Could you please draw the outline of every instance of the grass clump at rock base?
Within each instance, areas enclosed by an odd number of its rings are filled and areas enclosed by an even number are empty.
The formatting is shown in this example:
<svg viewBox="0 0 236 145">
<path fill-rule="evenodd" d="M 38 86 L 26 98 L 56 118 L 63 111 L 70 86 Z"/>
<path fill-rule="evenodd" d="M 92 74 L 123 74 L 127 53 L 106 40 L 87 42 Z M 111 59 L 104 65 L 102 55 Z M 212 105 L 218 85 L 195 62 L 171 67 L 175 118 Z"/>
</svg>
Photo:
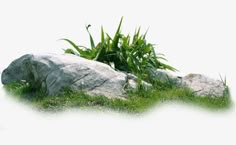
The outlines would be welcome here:
<svg viewBox="0 0 236 145">
<path fill-rule="evenodd" d="M 4 86 L 6 90 L 12 94 L 18 99 L 29 103 L 37 109 L 45 111 L 50 111 L 55 112 L 73 108 L 83 108 L 110 109 L 115 111 L 133 113 L 142 113 L 148 110 L 152 107 L 163 102 L 168 101 L 179 101 L 204 107 L 210 109 L 216 110 L 221 109 L 226 109 L 230 107 L 231 101 L 229 95 L 222 97 L 203 97 L 195 96 L 192 91 L 187 88 L 179 87 L 175 86 L 163 88 L 161 90 L 158 88 L 154 88 L 146 90 L 142 89 L 136 90 L 128 93 L 128 97 L 125 99 L 109 98 L 101 96 L 89 96 L 82 92 L 74 92 L 67 89 L 63 95 L 55 96 L 46 96 L 44 92 L 37 91 L 28 85 L 24 83 L 12 83 L 12 84 Z"/>
</svg>

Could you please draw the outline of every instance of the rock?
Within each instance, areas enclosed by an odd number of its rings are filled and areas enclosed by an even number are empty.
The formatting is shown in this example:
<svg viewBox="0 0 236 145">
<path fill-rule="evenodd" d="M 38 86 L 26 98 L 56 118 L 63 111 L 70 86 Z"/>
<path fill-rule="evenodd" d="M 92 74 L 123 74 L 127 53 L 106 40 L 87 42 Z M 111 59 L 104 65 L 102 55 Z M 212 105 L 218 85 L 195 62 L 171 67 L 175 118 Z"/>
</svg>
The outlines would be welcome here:
<svg viewBox="0 0 236 145">
<path fill-rule="evenodd" d="M 9 84 L 13 82 L 18 82 L 23 80 L 29 83 L 33 87 L 38 89 L 42 89 L 48 95 L 56 95 L 61 93 L 67 88 L 76 91 L 83 91 L 90 95 L 100 95 L 105 96 L 111 98 L 123 98 L 127 96 L 126 91 L 124 88 L 128 86 L 129 88 L 129 83 L 132 82 L 132 87 L 137 86 L 137 81 L 129 77 L 124 73 L 115 71 L 109 66 L 105 64 L 95 61 L 89 60 L 76 56 L 68 54 L 59 55 L 55 54 L 27 54 L 13 61 L 2 73 L 1 79 L 3 84 Z"/>
<path fill-rule="evenodd" d="M 138 86 L 137 87 L 138 83 L 137 84 L 138 80 L 138 77 L 130 73 L 128 73 L 127 76 L 127 81 L 128 79 L 127 85 L 128 83 L 127 89 L 132 90 L 136 89 Z M 152 87 L 152 85 L 144 81 L 141 81 L 142 88 L 143 87 L 145 88 L 143 89 L 147 89 Z"/>
<path fill-rule="evenodd" d="M 220 97 L 224 96 L 224 93 L 227 88 L 222 81 L 212 79 L 205 76 L 201 74 L 190 74 L 182 78 L 182 85 L 191 89 L 196 94 L 194 95 L 201 96 Z"/>
<path fill-rule="evenodd" d="M 152 78 L 156 79 L 162 82 L 167 82 L 171 81 L 177 84 L 180 84 L 181 82 L 181 77 L 172 75 L 171 73 L 165 70 L 157 69 L 156 70 L 152 70 L 151 74 Z"/>
<path fill-rule="evenodd" d="M 203 96 L 216 97 L 220 97 L 224 96 L 224 92 L 225 92 L 227 88 L 223 83 L 222 81 L 212 79 L 205 76 L 201 74 L 191 74 L 184 76 L 186 77 L 181 77 L 173 75 L 170 73 L 164 70 L 160 70 L 158 69 L 151 72 L 154 79 L 158 79 L 159 81 L 166 82 L 170 81 L 174 82 L 177 86 L 180 86 L 189 88 L 193 91 L 196 96 Z"/>
<path fill-rule="evenodd" d="M 85 59 L 74 55 L 66 54 L 61 55 L 53 54 L 27 54 L 15 60 L 2 72 L 1 76 L 1 80 L 3 84 L 9 84 L 13 82 L 17 82 L 24 81 L 28 82 L 32 87 L 45 91 L 46 95 L 57 95 L 63 92 L 66 88 L 76 91 L 82 91 L 90 95 L 95 96 L 105 96 L 111 98 L 123 98 L 127 97 L 127 90 L 138 88 L 137 87 L 138 78 L 131 74 L 126 74 L 122 72 L 118 72 L 113 69 L 109 66 L 105 64 L 95 61 Z M 197 96 L 203 96 L 220 97 L 224 96 L 227 88 L 222 81 L 212 79 L 200 74 L 190 74 L 182 78 L 171 74 L 164 70 L 153 70 L 152 74 L 151 74 L 154 79 L 158 79 L 161 81 L 176 81 L 178 85 L 190 88 Z M 146 82 L 142 81 L 141 84 L 146 88 L 152 87 L 152 85 Z"/>
</svg>

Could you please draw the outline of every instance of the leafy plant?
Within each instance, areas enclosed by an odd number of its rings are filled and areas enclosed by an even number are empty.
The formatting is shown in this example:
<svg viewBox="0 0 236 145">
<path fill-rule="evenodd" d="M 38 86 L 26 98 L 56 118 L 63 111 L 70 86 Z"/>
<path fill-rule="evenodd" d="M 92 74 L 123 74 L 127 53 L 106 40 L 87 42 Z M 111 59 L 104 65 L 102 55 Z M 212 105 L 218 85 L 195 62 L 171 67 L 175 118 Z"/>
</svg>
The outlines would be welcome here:
<svg viewBox="0 0 236 145">
<path fill-rule="evenodd" d="M 229 96 L 230 94 L 229 88 L 227 84 L 226 76 L 225 75 L 224 80 L 220 74 L 221 83 L 222 82 L 225 88 L 224 92 L 224 96 Z"/>
<path fill-rule="evenodd" d="M 140 28 L 134 32 L 133 38 L 129 34 L 125 35 L 121 33 L 121 28 L 123 16 L 120 21 L 117 29 L 115 34 L 113 38 L 110 37 L 110 35 L 104 32 L 103 27 L 101 27 L 101 40 L 96 46 L 92 36 L 89 30 L 90 25 L 86 27 L 90 40 L 91 48 L 87 48 L 83 46 L 79 46 L 75 44 L 75 43 L 68 39 L 61 39 L 68 42 L 74 48 L 69 48 L 64 50 L 65 53 L 73 54 L 89 59 L 105 63 L 113 67 L 114 69 L 127 72 L 132 73 L 136 75 L 141 79 L 145 79 L 149 77 L 151 72 L 155 69 L 165 69 L 173 71 L 177 70 L 171 66 L 164 63 L 159 60 L 166 60 L 163 54 L 156 55 L 153 44 L 146 42 L 146 36 L 147 32 L 143 35 L 140 34 Z"/>
</svg>

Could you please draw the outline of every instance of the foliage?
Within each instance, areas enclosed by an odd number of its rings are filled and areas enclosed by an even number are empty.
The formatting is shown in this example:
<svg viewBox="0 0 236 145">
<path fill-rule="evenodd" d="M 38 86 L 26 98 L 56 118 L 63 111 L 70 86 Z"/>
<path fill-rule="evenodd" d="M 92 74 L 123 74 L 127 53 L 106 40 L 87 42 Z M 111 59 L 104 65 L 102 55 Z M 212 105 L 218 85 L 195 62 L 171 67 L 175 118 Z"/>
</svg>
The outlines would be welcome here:
<svg viewBox="0 0 236 145">
<path fill-rule="evenodd" d="M 106 108 L 118 111 L 132 113 L 142 113 L 148 110 L 152 107 L 163 102 L 168 101 L 177 101 L 184 102 L 189 104 L 198 105 L 206 108 L 215 110 L 220 109 L 228 109 L 231 105 L 231 101 L 229 96 L 226 96 L 217 98 L 207 97 L 208 96 L 203 97 L 195 96 L 192 91 L 187 88 L 179 87 L 172 85 L 172 87 L 166 86 L 162 86 L 162 88 L 155 88 L 147 90 L 145 89 L 141 89 L 129 92 L 128 97 L 126 100 L 115 98 L 113 99 L 102 96 L 89 96 L 82 92 L 74 92 L 67 89 L 64 94 L 57 96 L 46 96 L 43 92 L 37 91 L 32 88 L 27 84 L 22 84 L 14 83 L 4 86 L 6 90 L 14 95 L 18 99 L 22 101 L 27 102 L 37 109 L 44 111 L 51 111 L 55 112 L 60 111 L 71 108 L 87 108 L 102 109 Z"/>
<path fill-rule="evenodd" d="M 73 48 L 64 49 L 65 53 L 68 53 L 80 56 L 85 58 L 102 62 L 107 64 L 113 67 L 118 70 L 132 73 L 138 76 L 139 78 L 146 79 L 149 75 L 152 69 L 167 69 L 173 71 L 177 71 L 173 67 L 161 62 L 160 60 L 166 60 L 161 53 L 157 56 L 154 49 L 154 45 L 146 41 L 146 36 L 147 32 L 143 35 L 140 34 L 140 27 L 134 34 L 132 38 L 130 35 L 125 35 L 121 33 L 121 28 L 123 17 L 122 17 L 119 24 L 116 33 L 112 39 L 108 34 L 104 32 L 103 27 L 101 27 L 101 41 L 95 46 L 93 38 L 89 30 L 90 25 L 86 27 L 89 36 L 91 48 L 76 45 L 75 43 L 68 39 L 61 39 L 68 42 Z"/>
<path fill-rule="evenodd" d="M 226 76 L 225 75 L 224 80 L 220 74 L 220 77 L 221 81 L 225 88 L 224 93 L 224 95 L 230 96 L 230 93 L 229 88 L 227 84 Z"/>
</svg>

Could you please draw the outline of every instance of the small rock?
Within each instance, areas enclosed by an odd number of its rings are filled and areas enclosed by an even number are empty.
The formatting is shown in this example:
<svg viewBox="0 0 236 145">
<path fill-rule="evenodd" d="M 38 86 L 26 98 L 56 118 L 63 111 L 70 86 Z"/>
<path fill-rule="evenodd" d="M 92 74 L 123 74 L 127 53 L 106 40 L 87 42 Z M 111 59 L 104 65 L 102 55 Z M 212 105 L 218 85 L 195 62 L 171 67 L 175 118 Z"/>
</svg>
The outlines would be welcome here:
<svg viewBox="0 0 236 145">
<path fill-rule="evenodd" d="M 127 89 L 132 90 L 136 89 L 138 86 L 138 82 L 137 84 L 138 80 L 138 77 L 130 73 L 127 74 L 127 78 L 128 84 L 127 82 L 128 86 Z M 142 88 L 143 87 L 146 89 L 150 88 L 153 86 L 151 84 L 144 81 L 141 81 Z"/>
<path fill-rule="evenodd" d="M 201 74 L 190 74 L 182 78 L 182 85 L 191 89 L 192 89 L 195 94 L 195 95 L 200 96 L 220 97 L 224 96 L 224 92 L 226 88 L 222 81 L 212 79 Z"/>
<path fill-rule="evenodd" d="M 171 73 L 165 70 L 159 69 L 155 69 L 157 70 L 153 70 L 151 73 L 151 77 L 152 75 L 153 79 L 156 79 L 162 82 L 167 82 L 171 81 L 177 84 L 180 84 L 181 82 L 181 77 L 172 75 Z"/>
</svg>

